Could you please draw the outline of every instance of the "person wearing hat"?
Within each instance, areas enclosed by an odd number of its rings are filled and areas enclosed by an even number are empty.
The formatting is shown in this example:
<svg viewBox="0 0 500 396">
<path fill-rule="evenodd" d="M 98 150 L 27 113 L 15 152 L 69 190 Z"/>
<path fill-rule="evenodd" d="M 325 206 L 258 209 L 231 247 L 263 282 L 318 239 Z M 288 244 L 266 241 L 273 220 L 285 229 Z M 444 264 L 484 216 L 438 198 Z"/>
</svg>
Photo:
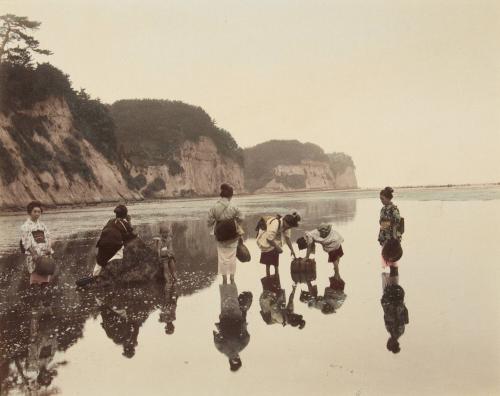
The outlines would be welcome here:
<svg viewBox="0 0 500 396">
<path fill-rule="evenodd" d="M 101 234 L 96 246 L 97 248 L 96 262 L 92 276 L 98 276 L 101 272 L 103 267 L 105 267 L 110 261 L 123 259 L 123 255 L 124 245 L 133 239 L 137 236 L 133 230 L 127 208 L 125 205 L 118 205 L 114 210 L 116 217 L 109 220 L 101 231 Z"/>
<path fill-rule="evenodd" d="M 227 277 L 229 274 L 231 283 L 234 283 L 234 277 L 236 270 L 236 253 L 239 240 L 243 232 L 241 225 L 243 221 L 243 216 L 240 210 L 231 202 L 234 192 L 232 187 L 228 183 L 223 183 L 220 187 L 220 198 L 209 211 L 207 225 L 212 228 L 211 234 L 215 235 L 217 241 L 218 263 L 218 274 L 222 275 L 223 283 L 227 284 Z"/>
<path fill-rule="evenodd" d="M 328 253 L 328 262 L 333 263 L 335 274 L 338 274 L 339 270 L 338 266 L 340 258 L 344 255 L 342 244 L 344 240 L 342 236 L 338 232 L 334 230 L 331 224 L 323 223 L 316 229 L 306 232 L 304 237 L 307 243 L 307 247 L 306 260 L 313 252 L 314 244 L 318 243 L 322 246 L 324 251 Z"/>
</svg>

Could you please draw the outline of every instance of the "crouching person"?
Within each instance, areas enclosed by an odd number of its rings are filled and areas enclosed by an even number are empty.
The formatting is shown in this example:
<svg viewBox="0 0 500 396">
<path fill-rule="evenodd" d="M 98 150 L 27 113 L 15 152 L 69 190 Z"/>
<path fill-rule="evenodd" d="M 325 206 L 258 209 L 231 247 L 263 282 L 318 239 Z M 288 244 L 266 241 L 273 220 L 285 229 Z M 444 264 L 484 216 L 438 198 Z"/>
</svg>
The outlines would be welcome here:
<svg viewBox="0 0 500 396">
<path fill-rule="evenodd" d="M 126 206 L 122 205 L 118 205 L 114 210 L 116 217 L 108 221 L 101 232 L 101 234 L 96 246 L 97 248 L 96 263 L 92 274 L 94 277 L 99 275 L 104 267 L 110 262 L 114 260 L 119 260 L 123 259 L 123 253 L 125 244 L 137 237 L 133 230 Z"/>
</svg>

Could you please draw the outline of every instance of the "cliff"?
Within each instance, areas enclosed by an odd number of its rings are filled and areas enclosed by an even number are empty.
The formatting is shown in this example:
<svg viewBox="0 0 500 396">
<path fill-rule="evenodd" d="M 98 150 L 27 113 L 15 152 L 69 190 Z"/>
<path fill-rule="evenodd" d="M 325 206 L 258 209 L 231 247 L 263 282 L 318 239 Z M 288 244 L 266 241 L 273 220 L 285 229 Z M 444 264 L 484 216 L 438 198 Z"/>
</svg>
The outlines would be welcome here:
<svg viewBox="0 0 500 396">
<path fill-rule="evenodd" d="M 92 98 L 83 90 L 75 91 L 72 87 L 68 76 L 50 64 L 41 64 L 28 67 L 0 62 L 0 209 L 21 208 L 34 198 L 48 205 L 92 204 L 153 198 L 187 197 L 217 195 L 220 183 L 227 182 L 234 186 L 236 193 L 356 188 L 355 166 L 351 158 L 343 153 L 326 154 L 318 145 L 290 140 L 270 141 L 242 151 L 229 132 L 217 126 L 215 122 L 202 108 L 177 101 L 144 99 L 120 100 L 108 106 Z"/>
<path fill-rule="evenodd" d="M 73 117 L 65 99 L 52 97 L 34 105 L 31 109 L 0 114 L 0 148 L 2 155 L 0 186 L 0 207 L 4 208 L 25 206 L 30 200 L 37 199 L 49 205 L 79 204 L 128 199 L 141 199 L 141 194 L 129 189 L 118 164 L 111 162 L 75 129 Z"/>
<path fill-rule="evenodd" d="M 202 135 L 197 141 L 184 140 L 173 153 L 170 160 L 149 165 L 134 164 L 117 152 L 106 155 L 87 139 L 81 131 L 67 101 L 60 97 L 51 97 L 34 105 L 28 110 L 18 110 L 0 114 L 0 208 L 21 208 L 34 198 L 48 205 L 93 204 L 106 202 L 189 196 L 215 195 L 221 182 L 230 182 L 239 193 L 244 190 L 242 166 L 231 158 L 221 155 L 211 138 Z"/>
<path fill-rule="evenodd" d="M 357 180 L 355 174 L 355 167 L 351 157 L 343 153 L 337 153 L 325 154 L 319 146 L 309 143 L 301 143 L 295 140 L 272 140 L 244 150 L 245 166 L 245 180 L 247 189 L 255 193 L 266 193 L 305 190 L 323 190 L 357 188 Z"/>
<path fill-rule="evenodd" d="M 134 99 L 117 101 L 111 105 L 110 110 L 116 126 L 116 135 L 120 149 L 127 161 L 127 167 L 130 171 L 132 183 L 146 198 L 158 198 L 214 195 L 218 193 L 220 184 L 226 182 L 232 185 L 237 193 L 244 191 L 242 151 L 230 133 L 218 127 L 208 114 L 201 108 L 177 101 L 145 99 L 141 100 Z"/>
<path fill-rule="evenodd" d="M 233 160 L 220 155 L 213 141 L 207 137 L 200 137 L 197 142 L 187 141 L 182 143 L 177 153 L 173 155 L 173 165 L 163 164 L 144 166 L 131 164 L 130 173 L 134 180 L 139 181 L 143 186 L 140 190 L 141 194 L 149 198 L 158 198 L 218 195 L 220 183 L 226 182 L 232 185 L 237 193 L 244 191 L 243 170 L 241 166 Z M 174 171 L 172 166 L 179 170 Z"/>
</svg>

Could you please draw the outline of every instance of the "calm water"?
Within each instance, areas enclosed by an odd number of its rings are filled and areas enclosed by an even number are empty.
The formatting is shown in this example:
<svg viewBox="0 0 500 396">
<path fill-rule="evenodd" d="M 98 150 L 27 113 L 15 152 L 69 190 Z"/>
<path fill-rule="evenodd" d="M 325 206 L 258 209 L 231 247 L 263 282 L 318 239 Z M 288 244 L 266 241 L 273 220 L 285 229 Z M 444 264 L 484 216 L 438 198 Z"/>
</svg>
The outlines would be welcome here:
<svg viewBox="0 0 500 396">
<path fill-rule="evenodd" d="M 483 395 L 500 394 L 500 269 L 497 262 L 500 254 L 500 188 L 487 188 L 402 191 L 395 200 L 405 218 L 404 255 L 401 261 L 399 283 L 404 290 L 409 323 L 397 329 L 401 351 L 395 355 L 386 348 L 389 336 L 380 299 L 383 295 L 379 245 L 376 240 L 380 205 L 376 192 L 287 194 L 245 197 L 235 200 L 247 216 L 247 244 L 252 254 L 252 262 L 238 265 L 236 280 L 237 293 L 252 292 L 253 299 L 240 333 L 225 343 L 214 337 L 221 312 L 221 290 L 227 308 L 236 290 L 219 287 L 215 246 L 205 227 L 204 215 L 214 200 L 188 200 L 131 205 L 130 211 L 143 239 L 148 240 L 157 232 L 159 221 L 172 224 L 179 276 L 176 302 L 171 291 L 154 284 L 120 290 L 108 289 L 97 292 L 78 292 L 72 284 L 92 267 L 95 238 L 111 210 L 102 208 L 46 213 L 43 219 L 59 240 L 57 247 L 60 270 L 55 288 L 42 298 L 29 295 L 22 257 L 13 254 L 24 215 L 0 216 L 0 394 L 11 394 L 130 395 L 191 394 L 307 395 L 338 394 L 355 395 L 418 394 Z M 308 288 L 300 283 L 295 291 L 293 311 L 304 318 L 305 328 L 265 322 L 265 296 L 261 281 L 265 274 L 255 242 L 253 229 L 260 213 L 283 212 L 297 209 L 305 219 L 294 237 L 324 221 L 333 222 L 346 241 L 339 271 L 345 284 L 344 294 L 337 293 L 336 313 L 324 314 L 319 308 L 300 301 L 300 293 Z M 324 253 L 318 252 L 315 284 L 321 296 L 334 272 Z M 285 249 L 280 266 L 280 286 L 288 300 L 292 291 L 289 254 Z M 227 356 L 218 350 L 228 353 L 238 351 L 243 367 L 231 373 Z"/>
</svg>

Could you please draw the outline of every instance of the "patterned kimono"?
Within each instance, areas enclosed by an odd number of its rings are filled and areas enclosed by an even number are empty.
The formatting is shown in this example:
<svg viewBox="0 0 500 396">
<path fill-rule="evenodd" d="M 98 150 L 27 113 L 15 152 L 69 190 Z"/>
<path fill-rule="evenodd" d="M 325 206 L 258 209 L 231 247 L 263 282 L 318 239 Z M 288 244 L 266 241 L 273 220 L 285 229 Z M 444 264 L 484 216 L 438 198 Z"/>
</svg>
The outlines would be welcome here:
<svg viewBox="0 0 500 396">
<path fill-rule="evenodd" d="M 21 227 L 21 241 L 25 250 L 26 258 L 26 263 L 29 273 L 32 274 L 35 269 L 35 264 L 31 253 L 28 249 L 33 248 L 39 255 L 54 253 L 50 247 L 50 234 L 48 229 L 42 222 L 38 220 L 35 222 L 29 217 Z"/>
<path fill-rule="evenodd" d="M 378 240 L 382 247 L 388 239 L 396 239 L 401 242 L 402 234 L 398 230 L 398 228 L 401 218 L 399 211 L 397 207 L 391 203 L 391 204 L 383 206 L 380 212 L 380 218 L 379 225 L 386 221 L 390 222 L 390 226 L 385 229 L 380 229 L 379 233 Z"/>
</svg>

